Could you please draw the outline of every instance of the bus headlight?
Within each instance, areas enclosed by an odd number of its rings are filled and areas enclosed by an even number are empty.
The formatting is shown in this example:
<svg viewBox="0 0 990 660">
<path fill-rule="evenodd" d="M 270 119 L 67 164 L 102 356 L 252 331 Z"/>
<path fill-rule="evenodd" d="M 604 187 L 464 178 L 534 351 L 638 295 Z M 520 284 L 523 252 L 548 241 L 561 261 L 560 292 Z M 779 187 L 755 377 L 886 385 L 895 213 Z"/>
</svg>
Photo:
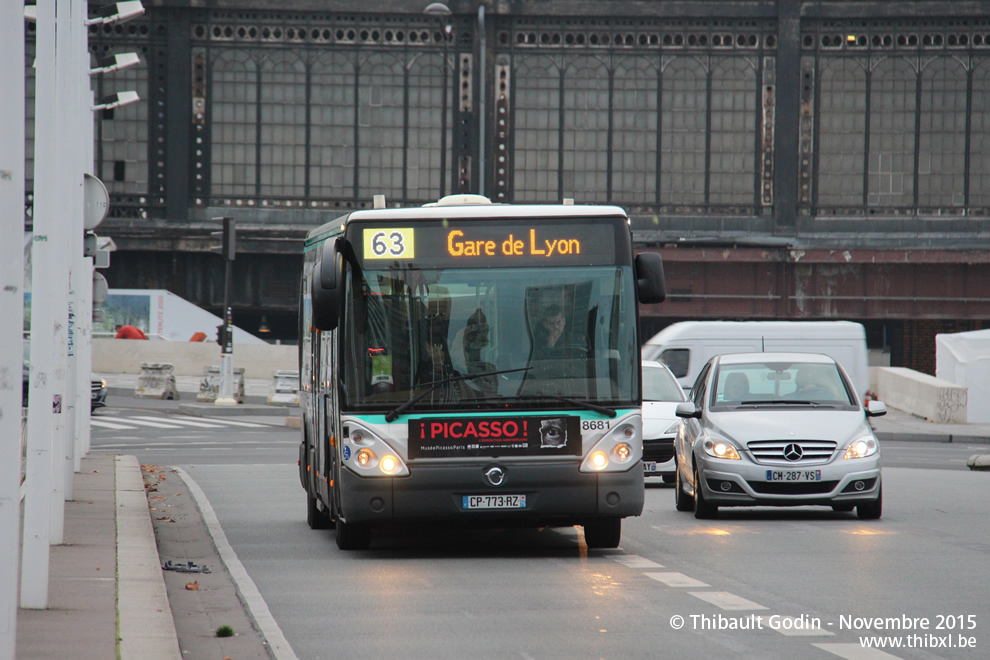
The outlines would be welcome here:
<svg viewBox="0 0 990 660">
<path fill-rule="evenodd" d="M 625 418 L 608 430 L 602 438 L 595 444 L 582 462 L 580 471 L 585 473 L 598 472 L 622 472 L 630 470 L 642 457 L 642 425 L 640 417 L 634 415 Z"/>
<path fill-rule="evenodd" d="M 619 443 L 613 450 L 612 454 L 617 461 L 621 463 L 625 463 L 629 461 L 632 455 L 632 448 L 626 443 Z"/>
<path fill-rule="evenodd" d="M 362 449 L 358 451 L 355 457 L 359 465 L 363 467 L 368 467 L 374 460 L 376 458 L 374 453 L 368 449 Z"/>
<path fill-rule="evenodd" d="M 343 437 L 341 445 L 341 456 L 344 466 L 361 477 L 393 477 L 409 475 L 409 470 L 399 453 L 375 431 L 351 421 L 351 428 L 349 434 Z"/>
<path fill-rule="evenodd" d="M 381 460 L 379 466 L 382 471 L 387 474 L 391 474 L 395 472 L 399 464 L 397 458 L 391 455 L 386 455 Z"/>
</svg>

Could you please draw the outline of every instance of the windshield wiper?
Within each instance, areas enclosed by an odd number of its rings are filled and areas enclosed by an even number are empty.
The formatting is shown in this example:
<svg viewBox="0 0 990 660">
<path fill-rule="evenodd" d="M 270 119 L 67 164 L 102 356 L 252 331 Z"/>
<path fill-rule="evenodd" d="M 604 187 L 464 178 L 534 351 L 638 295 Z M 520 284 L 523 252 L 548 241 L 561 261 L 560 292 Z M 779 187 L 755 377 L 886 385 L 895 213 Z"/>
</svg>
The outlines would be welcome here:
<svg viewBox="0 0 990 660">
<path fill-rule="evenodd" d="M 779 405 L 803 405 L 815 407 L 819 407 L 825 405 L 831 405 L 819 402 L 807 400 L 796 400 L 777 399 L 773 400 L 763 400 L 743 401 L 738 403 L 739 406 Z"/>
<path fill-rule="evenodd" d="M 496 375 L 530 370 L 533 367 L 518 368 L 483 372 L 464 375 L 454 376 L 430 383 L 430 386 L 422 392 L 397 407 L 385 415 L 386 422 L 391 422 L 426 396 L 434 391 L 441 386 L 448 383 L 467 380 Z"/>
<path fill-rule="evenodd" d="M 568 403 L 576 406 L 585 408 L 612 418 L 616 417 L 617 413 L 615 409 L 599 405 L 592 402 L 585 401 L 547 393 L 536 393 L 535 396 L 540 396 Z"/>
</svg>

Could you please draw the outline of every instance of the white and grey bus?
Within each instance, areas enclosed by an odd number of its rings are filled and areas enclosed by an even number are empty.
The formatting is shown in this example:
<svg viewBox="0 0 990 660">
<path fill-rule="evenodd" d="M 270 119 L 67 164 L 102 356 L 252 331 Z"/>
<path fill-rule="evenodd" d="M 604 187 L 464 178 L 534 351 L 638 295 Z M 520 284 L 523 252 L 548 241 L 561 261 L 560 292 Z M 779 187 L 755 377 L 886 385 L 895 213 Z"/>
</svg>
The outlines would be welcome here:
<svg viewBox="0 0 990 660">
<path fill-rule="evenodd" d="M 657 253 L 633 254 L 628 217 L 619 207 L 583 205 L 499 205 L 479 196 L 459 194 L 421 208 L 387 209 L 380 197 L 374 210 L 354 211 L 311 231 L 306 238 L 300 316 L 300 363 L 302 422 L 299 469 L 308 500 L 307 520 L 312 529 L 336 526 L 336 543 L 342 549 L 368 548 L 372 529 L 398 523 L 448 522 L 454 524 L 582 526 L 588 547 L 617 547 L 624 517 L 640 515 L 644 501 L 639 347 L 637 302 L 654 303 L 664 299 L 662 263 Z"/>
</svg>

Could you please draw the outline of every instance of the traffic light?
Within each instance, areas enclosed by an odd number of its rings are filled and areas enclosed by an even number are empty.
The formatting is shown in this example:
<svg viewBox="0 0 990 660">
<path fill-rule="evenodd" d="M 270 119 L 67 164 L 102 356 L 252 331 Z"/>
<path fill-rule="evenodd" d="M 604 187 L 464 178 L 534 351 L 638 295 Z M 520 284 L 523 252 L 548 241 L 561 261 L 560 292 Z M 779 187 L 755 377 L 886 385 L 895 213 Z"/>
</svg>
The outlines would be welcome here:
<svg viewBox="0 0 990 660">
<path fill-rule="evenodd" d="M 221 218 L 223 223 L 223 227 L 222 231 L 215 231 L 211 232 L 211 237 L 219 242 L 219 245 L 215 245 L 211 246 L 210 251 L 222 255 L 224 259 L 231 261 L 235 260 L 236 246 L 236 228 L 235 219 L 228 217 Z"/>
<path fill-rule="evenodd" d="M 221 324 L 217 326 L 217 331 L 216 340 L 218 344 L 222 347 L 226 344 L 226 338 L 224 330 L 225 328 L 225 324 Z"/>
</svg>

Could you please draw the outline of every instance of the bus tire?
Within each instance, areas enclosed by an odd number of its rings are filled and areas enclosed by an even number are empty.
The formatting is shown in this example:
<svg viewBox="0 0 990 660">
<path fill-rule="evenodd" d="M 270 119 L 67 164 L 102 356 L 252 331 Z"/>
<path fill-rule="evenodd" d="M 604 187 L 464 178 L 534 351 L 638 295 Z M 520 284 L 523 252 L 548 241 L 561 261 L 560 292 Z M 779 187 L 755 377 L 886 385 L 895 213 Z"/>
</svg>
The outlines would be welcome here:
<svg viewBox="0 0 990 660">
<path fill-rule="evenodd" d="M 371 531 L 369 527 L 350 523 L 345 523 L 338 517 L 336 520 L 336 543 L 339 549 L 344 550 L 362 550 L 367 549 L 370 545 L 370 539 Z"/>
<path fill-rule="evenodd" d="M 311 497 L 307 491 L 307 522 L 310 528 L 314 530 L 318 530 L 329 529 L 333 523 L 328 511 L 320 510 L 316 497 Z"/>
<path fill-rule="evenodd" d="M 615 548 L 619 545 L 621 534 L 621 518 L 617 517 L 600 519 L 588 522 L 584 524 L 584 531 L 585 541 L 588 548 Z"/>
</svg>

